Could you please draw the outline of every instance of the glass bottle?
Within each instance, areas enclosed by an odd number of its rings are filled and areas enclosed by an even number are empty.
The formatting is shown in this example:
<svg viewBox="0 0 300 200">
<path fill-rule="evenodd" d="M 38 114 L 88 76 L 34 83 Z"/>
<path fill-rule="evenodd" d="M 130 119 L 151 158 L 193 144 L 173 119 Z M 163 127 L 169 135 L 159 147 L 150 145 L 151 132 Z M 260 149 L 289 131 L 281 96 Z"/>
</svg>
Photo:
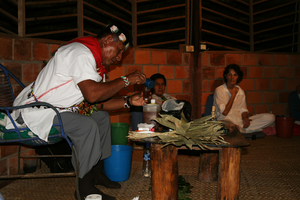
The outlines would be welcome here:
<svg viewBox="0 0 300 200">
<path fill-rule="evenodd" d="M 146 143 L 146 145 L 143 151 L 143 176 L 146 177 L 151 177 L 151 167 L 150 152 L 150 143 Z"/>
</svg>

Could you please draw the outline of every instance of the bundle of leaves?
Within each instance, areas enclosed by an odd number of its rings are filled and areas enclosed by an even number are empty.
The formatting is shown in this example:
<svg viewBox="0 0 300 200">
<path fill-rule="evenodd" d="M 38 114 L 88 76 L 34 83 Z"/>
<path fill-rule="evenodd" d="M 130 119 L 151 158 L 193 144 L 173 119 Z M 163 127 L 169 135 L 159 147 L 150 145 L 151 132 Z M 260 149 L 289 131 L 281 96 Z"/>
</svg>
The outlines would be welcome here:
<svg viewBox="0 0 300 200">
<path fill-rule="evenodd" d="M 211 115 L 207 116 L 188 122 L 184 118 L 184 117 L 180 120 L 170 115 L 159 115 L 162 117 L 153 119 L 160 124 L 174 130 L 168 134 L 157 134 L 156 136 L 160 138 L 163 143 L 167 143 L 163 146 L 171 145 L 170 144 L 177 146 L 181 146 L 184 144 L 190 149 L 192 149 L 192 144 L 196 144 L 202 149 L 210 149 L 206 144 L 217 144 L 215 145 L 224 144 L 228 144 L 222 136 L 225 123 L 221 121 L 213 121 L 215 116 Z"/>
</svg>

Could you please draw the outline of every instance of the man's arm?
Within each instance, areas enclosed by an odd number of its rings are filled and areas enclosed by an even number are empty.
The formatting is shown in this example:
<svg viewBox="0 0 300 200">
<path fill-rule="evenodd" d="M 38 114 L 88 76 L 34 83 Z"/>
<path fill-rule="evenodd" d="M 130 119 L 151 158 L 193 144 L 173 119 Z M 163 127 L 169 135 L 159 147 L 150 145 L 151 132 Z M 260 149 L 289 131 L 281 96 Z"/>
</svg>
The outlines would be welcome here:
<svg viewBox="0 0 300 200">
<path fill-rule="evenodd" d="M 111 99 L 103 103 L 98 104 L 97 108 L 99 109 L 97 110 L 103 110 L 108 111 L 115 110 L 123 108 L 125 103 L 127 103 L 125 99 L 124 101 L 124 98 L 120 98 L 116 99 Z M 130 104 L 134 106 L 141 106 L 145 104 L 145 100 L 144 102 L 142 93 L 138 93 L 133 95 L 129 97 L 128 96 Z"/>
<path fill-rule="evenodd" d="M 99 102 L 100 101 L 104 101 L 112 97 L 113 96 L 123 88 L 125 87 L 125 81 L 121 78 L 119 78 L 112 81 L 103 83 L 101 82 L 96 82 L 92 80 L 85 80 L 79 83 L 78 84 L 79 87 L 84 97 L 84 99 L 91 103 Z M 142 84 L 146 81 L 146 76 L 140 72 L 136 71 L 126 76 L 131 85 L 138 84 Z"/>
</svg>

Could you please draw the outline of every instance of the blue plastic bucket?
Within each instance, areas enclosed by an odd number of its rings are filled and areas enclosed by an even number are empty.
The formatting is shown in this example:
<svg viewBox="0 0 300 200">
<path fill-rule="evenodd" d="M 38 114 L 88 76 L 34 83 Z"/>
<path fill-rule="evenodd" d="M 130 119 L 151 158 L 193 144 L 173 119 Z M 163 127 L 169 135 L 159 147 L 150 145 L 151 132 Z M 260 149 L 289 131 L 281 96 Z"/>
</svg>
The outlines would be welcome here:
<svg viewBox="0 0 300 200">
<path fill-rule="evenodd" d="M 132 146 L 124 145 L 112 145 L 112 154 L 109 158 L 105 159 L 104 160 L 104 169 L 105 173 L 109 179 L 116 182 L 120 182 L 128 180 L 130 175 L 131 169 L 132 154 L 133 148 Z"/>
</svg>

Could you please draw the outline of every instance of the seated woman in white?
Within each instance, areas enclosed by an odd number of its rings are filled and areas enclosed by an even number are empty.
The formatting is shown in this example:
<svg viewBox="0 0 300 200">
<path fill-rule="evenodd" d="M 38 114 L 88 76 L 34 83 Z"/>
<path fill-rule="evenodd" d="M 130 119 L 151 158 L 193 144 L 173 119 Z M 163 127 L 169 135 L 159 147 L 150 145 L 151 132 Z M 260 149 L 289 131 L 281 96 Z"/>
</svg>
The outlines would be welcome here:
<svg viewBox="0 0 300 200">
<path fill-rule="evenodd" d="M 275 120 L 275 115 L 268 113 L 252 115 L 250 118 L 246 103 L 245 93 L 237 84 L 241 82 L 243 78 L 243 73 L 238 65 L 234 64 L 229 64 L 225 69 L 223 73 L 224 80 L 224 84 L 216 88 L 214 95 L 214 105 L 216 109 L 217 120 L 227 120 L 237 125 L 241 133 L 247 133 L 260 132 L 264 128 L 272 124 Z"/>
</svg>

